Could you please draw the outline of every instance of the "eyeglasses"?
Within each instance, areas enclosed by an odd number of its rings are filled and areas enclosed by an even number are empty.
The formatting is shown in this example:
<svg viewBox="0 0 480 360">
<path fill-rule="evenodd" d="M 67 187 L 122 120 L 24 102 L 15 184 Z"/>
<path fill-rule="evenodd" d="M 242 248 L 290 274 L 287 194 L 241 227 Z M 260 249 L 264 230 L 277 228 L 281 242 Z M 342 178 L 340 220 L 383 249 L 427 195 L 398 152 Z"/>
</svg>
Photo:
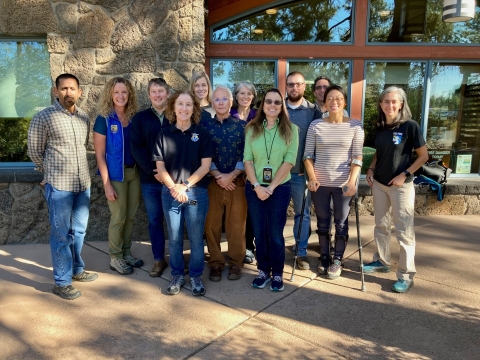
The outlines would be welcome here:
<svg viewBox="0 0 480 360">
<path fill-rule="evenodd" d="M 300 82 L 296 83 L 287 83 L 287 87 L 292 88 L 296 87 L 295 86 L 299 88 L 300 87 L 306 83 L 304 82 Z"/>
<path fill-rule="evenodd" d="M 220 102 L 225 103 L 229 100 L 229 99 L 225 97 L 221 98 L 217 98 L 213 99 L 213 102 L 217 104 L 222 103 Z"/>
<path fill-rule="evenodd" d="M 277 106 L 278 106 L 282 105 L 282 101 L 280 100 L 265 99 L 264 102 L 265 104 L 269 105 L 273 104 Z"/>
<path fill-rule="evenodd" d="M 327 85 L 318 85 L 320 86 L 315 86 L 315 90 L 326 89 L 330 86 Z"/>
<path fill-rule="evenodd" d="M 335 98 L 331 97 L 327 97 L 327 101 L 330 102 L 335 102 L 333 101 L 339 102 L 341 102 L 345 99 L 342 97 L 337 97 Z"/>
</svg>

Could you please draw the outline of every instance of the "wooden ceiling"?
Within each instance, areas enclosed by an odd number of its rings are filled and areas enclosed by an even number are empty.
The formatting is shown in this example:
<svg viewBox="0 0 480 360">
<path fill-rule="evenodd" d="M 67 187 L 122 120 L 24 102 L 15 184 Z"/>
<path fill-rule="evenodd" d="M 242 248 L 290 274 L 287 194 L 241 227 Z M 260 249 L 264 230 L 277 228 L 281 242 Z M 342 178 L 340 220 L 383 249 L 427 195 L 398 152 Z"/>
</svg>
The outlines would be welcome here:
<svg viewBox="0 0 480 360">
<path fill-rule="evenodd" d="M 274 2 L 271 0 L 257 0 L 253 1 L 237 0 L 207 0 L 208 13 L 207 20 L 207 26 L 210 26 L 221 21 L 229 18 L 233 16 L 263 5 Z"/>
</svg>

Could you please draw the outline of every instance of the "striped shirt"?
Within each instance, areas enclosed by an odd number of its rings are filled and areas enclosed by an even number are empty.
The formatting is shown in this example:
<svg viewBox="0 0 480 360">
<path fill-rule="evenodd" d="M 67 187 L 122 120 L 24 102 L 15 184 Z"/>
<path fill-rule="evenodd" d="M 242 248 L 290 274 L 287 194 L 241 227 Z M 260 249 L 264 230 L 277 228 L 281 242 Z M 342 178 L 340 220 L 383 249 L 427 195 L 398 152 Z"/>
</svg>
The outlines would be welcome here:
<svg viewBox="0 0 480 360">
<path fill-rule="evenodd" d="M 44 172 L 44 180 L 58 190 L 76 192 L 86 191 L 91 184 L 86 153 L 86 147 L 88 140 L 90 125 L 89 117 L 85 112 L 76 107 L 73 115 L 63 107 L 57 99 L 52 106 L 46 108 L 35 115 L 31 121 L 28 133 L 28 155 L 39 171 Z"/>
<path fill-rule="evenodd" d="M 362 155 L 363 144 L 364 140 L 364 131 L 361 121 L 353 119 L 347 122 L 339 123 L 332 123 L 328 122 L 323 119 L 319 119 L 312 122 L 308 130 L 307 135 L 304 155 L 304 159 L 309 157 L 314 159 L 314 171 L 317 179 L 320 183 L 320 186 L 337 187 L 341 187 L 348 181 L 350 174 L 350 163 L 352 159 Z"/>
</svg>

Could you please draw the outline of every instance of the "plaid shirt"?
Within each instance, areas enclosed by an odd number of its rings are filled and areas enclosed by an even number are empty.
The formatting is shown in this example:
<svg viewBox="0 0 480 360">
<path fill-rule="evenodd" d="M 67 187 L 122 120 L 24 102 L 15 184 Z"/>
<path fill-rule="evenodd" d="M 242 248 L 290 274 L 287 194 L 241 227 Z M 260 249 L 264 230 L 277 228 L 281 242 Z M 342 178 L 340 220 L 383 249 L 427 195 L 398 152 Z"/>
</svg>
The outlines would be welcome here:
<svg viewBox="0 0 480 360">
<path fill-rule="evenodd" d="M 37 167 L 36 170 L 44 172 L 44 180 L 58 190 L 76 192 L 86 191 L 91 184 L 86 153 L 86 148 L 90 126 L 89 116 L 84 112 L 76 107 L 73 115 L 63 107 L 57 99 L 52 106 L 46 108 L 35 115 L 31 121 L 28 133 L 28 155 Z"/>
</svg>

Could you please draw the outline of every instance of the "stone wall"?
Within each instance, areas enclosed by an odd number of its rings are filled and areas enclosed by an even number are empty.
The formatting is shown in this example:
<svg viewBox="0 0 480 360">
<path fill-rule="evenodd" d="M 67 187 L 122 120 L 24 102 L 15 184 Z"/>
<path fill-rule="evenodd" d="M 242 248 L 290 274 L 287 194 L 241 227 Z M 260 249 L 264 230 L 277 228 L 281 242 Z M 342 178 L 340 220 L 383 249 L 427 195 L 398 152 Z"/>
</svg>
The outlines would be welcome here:
<svg viewBox="0 0 480 360">
<path fill-rule="evenodd" d="M 0 0 L 0 35 L 46 37 L 50 59 L 50 65 L 52 81 L 63 72 L 73 73 L 79 78 L 83 92 L 78 104 L 94 119 L 96 114 L 95 108 L 102 87 L 108 79 L 114 76 L 124 76 L 130 80 L 137 89 L 141 106 L 145 107 L 148 103 L 146 88 L 148 80 L 153 77 L 163 77 L 173 88 L 178 89 L 186 86 L 194 70 L 204 69 L 205 54 L 204 49 L 204 2 L 199 0 Z"/>
<path fill-rule="evenodd" d="M 0 0 L 0 36 L 46 38 L 49 53 L 52 84 L 58 75 L 65 72 L 74 73 L 79 79 L 83 93 L 77 104 L 88 113 L 93 123 L 96 116 L 96 105 L 103 86 L 110 77 L 123 76 L 129 79 L 137 90 L 141 109 L 148 106 L 147 85 L 149 78 L 162 77 L 175 89 L 186 87 L 193 71 L 204 69 L 205 53 L 204 48 L 205 16 L 204 1 L 198 0 Z M 43 176 L 30 170 L 0 169 L 0 244 L 17 243 L 48 242 L 48 211 L 39 182 Z M 110 215 L 100 178 L 96 174 L 92 137 L 89 144 L 89 161 L 92 178 L 90 219 L 87 240 L 106 240 L 108 223 Z M 141 202 L 134 231 L 136 240 L 148 240 L 147 221 L 143 203 Z"/>
</svg>

